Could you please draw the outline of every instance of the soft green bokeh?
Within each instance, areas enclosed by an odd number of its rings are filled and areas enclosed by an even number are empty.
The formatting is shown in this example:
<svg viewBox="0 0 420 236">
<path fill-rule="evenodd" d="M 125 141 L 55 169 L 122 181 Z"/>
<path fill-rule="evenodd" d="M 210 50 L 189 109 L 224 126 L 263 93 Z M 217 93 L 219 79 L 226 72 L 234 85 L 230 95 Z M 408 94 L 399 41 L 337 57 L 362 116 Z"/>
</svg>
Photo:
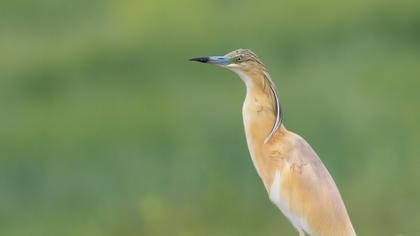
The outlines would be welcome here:
<svg viewBox="0 0 420 236">
<path fill-rule="evenodd" d="M 241 81 L 232 73 L 217 67 L 190 63 L 186 59 L 197 56 L 224 54 L 239 47 L 252 49 L 264 59 L 279 89 L 287 127 L 305 137 L 317 151 L 337 182 L 357 232 L 361 235 L 417 235 L 420 228 L 420 1 L 382 1 L 364 0 L 342 1 L 286 1 L 110 0 L 106 1 L 62 0 L 1 0 L 0 8 L 0 236 L 80 235 L 85 236 L 107 235 L 182 236 L 209 235 L 225 236 L 278 235 L 296 235 L 294 229 L 270 202 L 249 158 L 242 126 L 241 108 L 245 90 Z"/>
</svg>

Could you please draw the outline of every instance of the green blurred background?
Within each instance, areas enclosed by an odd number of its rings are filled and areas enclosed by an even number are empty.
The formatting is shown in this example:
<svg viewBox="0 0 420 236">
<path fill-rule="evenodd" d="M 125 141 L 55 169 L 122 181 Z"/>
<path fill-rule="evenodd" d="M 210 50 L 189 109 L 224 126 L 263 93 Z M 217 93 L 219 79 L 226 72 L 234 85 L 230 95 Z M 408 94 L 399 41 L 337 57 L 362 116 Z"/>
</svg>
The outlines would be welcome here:
<svg viewBox="0 0 420 236">
<path fill-rule="evenodd" d="M 324 0 L 279 1 L 117 0 L 36 0 L 1 0 L 0 8 L 0 236 L 36 235 L 116 235 L 175 236 L 210 235 L 224 236 L 279 235 L 297 235 L 293 228 L 269 200 L 252 164 L 247 150 L 242 123 L 241 110 L 245 89 L 239 78 L 228 70 L 187 62 L 190 57 L 223 54 L 238 48 L 250 48 L 262 57 L 268 66 L 279 89 L 287 128 L 304 136 L 318 153 L 337 182 L 358 235 L 418 235 L 420 228 L 420 108 L 420 1 Z"/>
</svg>

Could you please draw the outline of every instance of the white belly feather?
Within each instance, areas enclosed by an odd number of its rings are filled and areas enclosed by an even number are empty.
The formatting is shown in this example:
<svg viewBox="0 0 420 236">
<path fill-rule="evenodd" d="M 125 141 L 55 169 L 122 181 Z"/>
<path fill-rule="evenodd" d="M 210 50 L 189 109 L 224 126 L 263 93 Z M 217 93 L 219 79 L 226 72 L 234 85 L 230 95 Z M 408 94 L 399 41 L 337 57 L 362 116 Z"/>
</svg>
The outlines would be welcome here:
<svg viewBox="0 0 420 236">
<path fill-rule="evenodd" d="M 308 233 L 308 227 L 305 219 L 303 219 L 291 212 L 289 205 L 289 199 L 285 198 L 282 197 L 281 190 L 282 179 L 281 174 L 279 170 L 276 170 L 274 179 L 271 186 L 270 190 L 269 195 L 270 200 L 276 205 L 289 220 L 297 230 L 304 230 Z"/>
</svg>

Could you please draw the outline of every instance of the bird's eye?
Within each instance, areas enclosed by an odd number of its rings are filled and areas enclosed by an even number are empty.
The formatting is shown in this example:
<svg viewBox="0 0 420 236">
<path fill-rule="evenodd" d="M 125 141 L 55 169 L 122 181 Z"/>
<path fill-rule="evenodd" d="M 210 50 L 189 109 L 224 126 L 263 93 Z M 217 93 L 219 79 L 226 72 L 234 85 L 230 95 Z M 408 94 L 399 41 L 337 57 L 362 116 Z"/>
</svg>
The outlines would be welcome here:
<svg viewBox="0 0 420 236">
<path fill-rule="evenodd" d="M 237 57 L 236 60 L 238 62 L 239 62 L 243 59 L 241 57 Z"/>
</svg>

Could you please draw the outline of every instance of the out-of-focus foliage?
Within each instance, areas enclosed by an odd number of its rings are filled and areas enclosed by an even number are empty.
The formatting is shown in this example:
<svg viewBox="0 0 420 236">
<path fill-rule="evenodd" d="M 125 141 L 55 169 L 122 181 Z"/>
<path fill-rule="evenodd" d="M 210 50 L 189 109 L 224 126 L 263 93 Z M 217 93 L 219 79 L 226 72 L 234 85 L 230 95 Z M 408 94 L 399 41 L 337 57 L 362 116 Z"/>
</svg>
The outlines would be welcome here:
<svg viewBox="0 0 420 236">
<path fill-rule="evenodd" d="M 196 56 L 219 55 L 240 47 L 252 49 L 265 60 L 279 89 L 287 127 L 305 137 L 317 151 L 337 182 L 357 232 L 361 235 L 417 235 L 420 228 L 420 171 L 420 1 L 378 1 L 364 0 L 342 1 L 322 0 L 284 1 L 110 0 L 106 1 L 22 0 L 1 0 L 0 8 L 0 236 L 47 235 L 157 235 L 191 236 L 196 235 L 240 236 L 263 235 L 296 235 L 294 229 L 270 202 L 249 158 L 242 126 L 241 106 L 245 91 L 242 82 L 232 73 L 216 67 L 189 63 L 187 59 Z"/>
</svg>

